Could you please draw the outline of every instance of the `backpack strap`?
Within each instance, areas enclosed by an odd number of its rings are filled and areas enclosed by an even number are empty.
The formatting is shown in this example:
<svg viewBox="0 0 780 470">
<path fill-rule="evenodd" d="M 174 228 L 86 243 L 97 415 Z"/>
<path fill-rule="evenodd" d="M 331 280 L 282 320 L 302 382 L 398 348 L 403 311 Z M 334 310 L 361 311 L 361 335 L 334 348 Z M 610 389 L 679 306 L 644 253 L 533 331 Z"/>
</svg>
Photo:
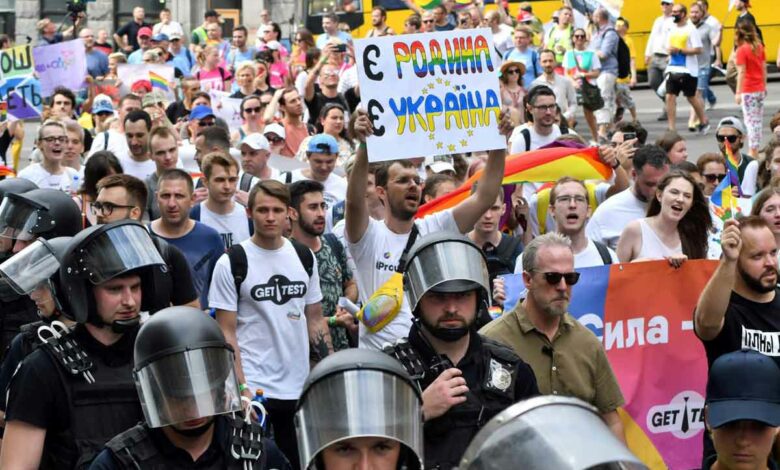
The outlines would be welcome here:
<svg viewBox="0 0 780 470">
<path fill-rule="evenodd" d="M 288 185 L 292 183 L 292 173 L 291 171 L 287 171 L 282 173 L 282 176 L 284 176 L 284 183 Z"/>
<path fill-rule="evenodd" d="M 522 134 L 525 140 L 525 150 L 526 152 L 531 150 L 531 136 L 530 131 L 528 128 L 525 128 L 521 129 L 521 136 Z"/>
<path fill-rule="evenodd" d="M 243 191 L 248 192 L 251 188 L 251 182 L 254 176 L 246 172 L 244 172 L 240 180 L 239 185 L 239 189 Z"/>
<path fill-rule="evenodd" d="M 108 150 L 109 135 L 107 130 L 103 132 L 104 138 L 104 147 L 103 149 L 104 151 Z"/>
<path fill-rule="evenodd" d="M 406 245 L 404 249 L 400 258 L 398 266 L 396 272 L 400 273 L 404 272 L 407 260 L 408 254 L 415 242 L 419 234 L 419 230 L 416 223 L 413 226 Z"/>
<path fill-rule="evenodd" d="M 293 246 L 308 276 L 310 277 L 313 275 L 314 257 L 313 253 L 309 247 L 300 242 L 293 239 L 289 239 Z"/>
<path fill-rule="evenodd" d="M 244 248 L 241 244 L 234 244 L 228 249 L 227 253 L 234 282 L 237 295 L 237 306 L 240 296 L 240 288 L 248 273 L 248 262 Z"/>
<path fill-rule="evenodd" d="M 503 260 L 503 259 L 510 260 L 513 258 L 514 254 L 521 242 L 520 238 L 504 234 L 499 244 L 496 248 L 496 255 Z M 515 266 L 510 266 L 513 268 Z"/>
<path fill-rule="evenodd" d="M 604 265 L 612 265 L 612 258 L 606 245 L 596 241 L 594 243 Z"/>
<path fill-rule="evenodd" d="M 325 241 L 331 248 L 340 262 L 346 258 L 345 250 L 343 246 L 336 235 L 332 233 L 327 233 L 322 236 Z"/>
</svg>

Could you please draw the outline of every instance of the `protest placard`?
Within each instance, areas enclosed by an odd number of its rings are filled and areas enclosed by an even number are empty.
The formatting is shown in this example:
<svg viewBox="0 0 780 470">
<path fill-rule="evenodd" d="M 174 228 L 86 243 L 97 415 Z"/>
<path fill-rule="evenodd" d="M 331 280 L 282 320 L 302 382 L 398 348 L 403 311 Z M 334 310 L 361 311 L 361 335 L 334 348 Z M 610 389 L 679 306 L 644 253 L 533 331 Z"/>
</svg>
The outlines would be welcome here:
<svg viewBox="0 0 780 470">
<path fill-rule="evenodd" d="M 80 38 L 55 44 L 35 47 L 33 53 L 35 68 L 43 96 L 50 96 L 56 87 L 61 86 L 76 91 L 85 87 L 85 79 L 87 75 L 87 65 L 84 44 Z"/>
<path fill-rule="evenodd" d="M 119 90 L 121 95 L 123 96 L 131 92 L 133 86 L 140 82 L 146 85 L 146 89 L 154 89 L 162 91 L 170 102 L 175 100 L 174 87 L 174 66 L 166 64 L 144 64 L 120 64 L 117 68 L 117 74 L 121 80 Z"/>
<path fill-rule="evenodd" d="M 28 44 L 0 51 L 0 99 L 5 105 L 7 119 L 11 121 L 26 119 L 35 119 L 40 117 L 43 101 L 39 82 L 34 75 L 34 66 L 32 48 Z"/>
<path fill-rule="evenodd" d="M 361 100 L 373 123 L 375 134 L 367 139 L 369 161 L 375 161 L 506 148 L 506 141 L 499 133 L 497 124 L 500 111 L 500 98 L 497 63 L 490 29 L 472 29 L 443 32 L 363 39 L 355 42 L 357 68 Z"/>
<path fill-rule="evenodd" d="M 212 108 L 216 116 L 226 121 L 231 131 L 238 130 L 242 124 L 242 120 L 240 110 L 242 99 L 229 97 L 229 93 L 215 90 L 208 91 L 212 101 Z"/>
</svg>

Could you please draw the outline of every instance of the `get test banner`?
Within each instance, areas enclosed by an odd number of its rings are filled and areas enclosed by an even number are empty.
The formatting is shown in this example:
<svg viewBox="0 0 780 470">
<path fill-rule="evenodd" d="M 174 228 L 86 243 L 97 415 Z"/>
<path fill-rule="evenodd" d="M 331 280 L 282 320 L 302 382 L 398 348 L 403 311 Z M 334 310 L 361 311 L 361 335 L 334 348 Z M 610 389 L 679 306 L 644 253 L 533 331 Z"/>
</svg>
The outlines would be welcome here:
<svg viewBox="0 0 780 470">
<path fill-rule="evenodd" d="M 369 161 L 379 161 L 506 148 L 505 138 L 499 134 L 497 123 L 501 107 L 498 78 L 499 59 L 494 51 L 492 34 L 488 28 L 363 39 L 355 41 L 357 69 L 361 100 L 373 123 L 374 135 L 367 139 Z"/>
<path fill-rule="evenodd" d="M 626 402 L 620 412 L 630 449 L 651 469 L 687 470 L 700 467 L 702 451 L 702 435 L 705 431 L 703 412 L 708 367 L 704 347 L 693 331 L 693 312 L 700 294 L 717 265 L 716 261 L 685 261 L 681 269 L 674 269 L 665 261 L 642 262 L 580 269 L 581 279 L 572 289 L 570 313 L 593 332 L 604 344 L 609 361 L 616 375 Z M 525 293 L 521 274 L 506 276 L 507 300 L 504 311 L 508 313 Z"/>
</svg>

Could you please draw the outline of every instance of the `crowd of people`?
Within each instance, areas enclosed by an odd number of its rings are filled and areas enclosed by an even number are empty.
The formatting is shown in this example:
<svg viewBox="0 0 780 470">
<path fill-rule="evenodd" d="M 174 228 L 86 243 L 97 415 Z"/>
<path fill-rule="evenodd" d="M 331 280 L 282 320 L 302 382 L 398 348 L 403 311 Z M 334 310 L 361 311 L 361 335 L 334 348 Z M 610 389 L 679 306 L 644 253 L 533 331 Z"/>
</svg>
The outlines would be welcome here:
<svg viewBox="0 0 780 470">
<path fill-rule="evenodd" d="M 458 8 L 448 0 L 426 11 L 411 0 L 403 31 L 393 31 L 382 6 L 372 9 L 370 37 L 484 27 L 491 29 L 500 70 L 501 117 L 496 125 L 507 147 L 489 151 L 372 162 L 365 142 L 375 132 L 361 101 L 352 35 L 335 13 L 323 14 L 321 36 L 299 27 L 290 45 L 265 10 L 255 38 L 239 24 L 225 40 L 218 12 L 207 10 L 202 25 L 187 33 L 166 8 L 152 25 L 141 7 L 113 35 L 77 24 L 60 34 L 47 19 L 39 23 L 42 45 L 78 36 L 85 45 L 89 76 L 84 91 L 57 88 L 47 100 L 31 155 L 22 155 L 19 174 L 0 179 L 0 384 L 4 422 L 0 468 L 52 468 L 455 468 L 482 426 L 514 404 L 540 395 L 576 398 L 601 427 L 596 431 L 626 463 L 626 431 L 617 410 L 626 403 L 602 342 L 567 312 L 579 268 L 665 259 L 675 269 L 694 259 L 720 260 L 693 314 L 695 332 L 706 350 L 711 376 L 702 468 L 738 469 L 743 440 L 750 440 L 754 468 L 764 468 L 780 425 L 777 395 L 780 369 L 763 355 L 776 356 L 771 345 L 778 332 L 778 245 L 780 241 L 780 112 L 770 120 L 771 138 L 762 135 L 766 78 L 764 41 L 745 0 L 738 0 L 735 50 L 721 51 L 721 26 L 701 0 L 685 5 L 663 0 L 644 53 L 651 85 L 662 101 L 669 131 L 652 137 L 638 121 L 631 89 L 637 84 L 637 64 L 627 18 L 615 18 L 601 8 L 585 16 L 566 1 L 546 24 L 524 3 L 515 19 L 502 7 L 485 12 L 479 4 Z M 583 181 L 564 174 L 554 182 L 501 186 L 507 156 L 554 147 L 592 149 L 613 174 L 607 181 Z M 99 80 L 114 79 L 119 64 L 169 64 L 175 69 L 174 100 L 143 80 L 120 98 L 95 93 Z M 726 58 L 734 72 L 736 100 L 744 112 L 710 124 L 706 107 L 715 105 L 709 76 Z M 689 156 L 684 136 L 676 132 L 676 100 L 681 91 L 692 106 L 688 129 L 705 135 L 715 129 L 710 152 Z M 466 199 L 451 208 L 417 219 L 420 205 L 453 192 L 475 174 L 480 176 Z M 218 115 L 211 90 L 240 99 L 241 125 L 233 128 Z M 25 135 L 20 122 L 3 123 L 0 151 L 9 166 Z M 528 293 L 513 309 L 502 309 L 509 295 L 503 275 L 521 274 Z M 726 221 L 711 198 L 723 198 L 725 179 L 743 214 Z"/>
</svg>

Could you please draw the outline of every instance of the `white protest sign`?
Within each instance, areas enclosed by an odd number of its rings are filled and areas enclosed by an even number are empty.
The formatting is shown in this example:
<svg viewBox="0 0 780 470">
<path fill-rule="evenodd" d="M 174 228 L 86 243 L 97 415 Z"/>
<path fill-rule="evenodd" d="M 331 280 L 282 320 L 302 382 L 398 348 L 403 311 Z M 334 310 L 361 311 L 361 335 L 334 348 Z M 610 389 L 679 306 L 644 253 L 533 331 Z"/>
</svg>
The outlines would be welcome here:
<svg viewBox="0 0 780 470">
<path fill-rule="evenodd" d="M 211 90 L 209 92 L 212 102 L 212 108 L 216 116 L 226 121 L 231 131 L 238 130 L 242 124 L 242 120 L 240 110 L 242 99 L 238 98 L 230 98 L 229 93 L 221 91 Z"/>
<path fill-rule="evenodd" d="M 374 38 L 355 40 L 357 67 L 362 105 L 371 117 L 375 132 L 367 141 L 369 160 L 376 161 L 488 150 L 507 147 L 498 129 L 500 98 L 498 76 L 498 61 L 494 51 L 492 34 L 488 28 Z"/>
</svg>

